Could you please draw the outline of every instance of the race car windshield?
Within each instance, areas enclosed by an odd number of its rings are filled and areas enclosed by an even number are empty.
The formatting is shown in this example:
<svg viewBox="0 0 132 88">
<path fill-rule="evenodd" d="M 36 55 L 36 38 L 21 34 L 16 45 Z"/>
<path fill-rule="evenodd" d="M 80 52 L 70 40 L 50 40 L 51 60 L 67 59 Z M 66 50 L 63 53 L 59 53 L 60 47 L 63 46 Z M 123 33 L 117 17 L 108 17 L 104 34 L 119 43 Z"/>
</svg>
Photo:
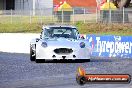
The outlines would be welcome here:
<svg viewBox="0 0 132 88">
<path fill-rule="evenodd" d="M 45 37 L 48 38 L 46 37 L 51 38 L 61 38 L 59 37 L 70 38 L 77 39 L 77 30 L 75 28 L 63 27 L 53 27 L 49 29 L 45 29 L 44 34 Z"/>
</svg>

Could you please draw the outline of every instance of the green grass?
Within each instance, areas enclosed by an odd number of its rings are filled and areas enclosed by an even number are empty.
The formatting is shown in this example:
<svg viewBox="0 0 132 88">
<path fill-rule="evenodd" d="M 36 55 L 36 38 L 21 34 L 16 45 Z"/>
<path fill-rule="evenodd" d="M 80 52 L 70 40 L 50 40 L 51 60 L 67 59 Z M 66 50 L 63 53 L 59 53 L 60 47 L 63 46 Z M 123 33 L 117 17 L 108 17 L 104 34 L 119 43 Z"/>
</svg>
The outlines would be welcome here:
<svg viewBox="0 0 132 88">
<path fill-rule="evenodd" d="M 40 33 L 41 31 L 41 25 L 39 24 L 33 23 L 31 24 L 0 24 L 0 33 Z"/>
<path fill-rule="evenodd" d="M 121 36 L 125 35 L 130 36 L 132 35 L 132 24 L 119 24 L 113 23 L 115 24 L 109 24 L 95 23 L 88 23 L 84 24 L 84 23 L 79 22 L 77 23 L 76 24 L 76 25 L 79 29 L 80 33 L 85 34 L 94 34 L 101 35 L 99 34 L 104 35 L 123 35 Z"/>
<path fill-rule="evenodd" d="M 14 24 L 19 23 L 19 24 L 32 23 L 48 23 L 53 22 L 57 20 L 55 17 L 49 16 L 30 16 L 32 17 L 28 16 L 19 16 L 21 15 L 15 16 L 17 15 L 10 17 L 12 16 L 7 15 L 3 16 L 4 15 L 0 16 L 0 23 L 3 24 L 10 24 L 10 23 Z"/>
<path fill-rule="evenodd" d="M 109 24 L 93 23 L 85 23 L 85 24 L 81 22 L 78 22 L 74 25 L 78 27 L 80 33 L 83 34 L 90 34 L 105 35 L 126 35 L 131 36 L 132 34 L 132 24 Z M 9 24 L 0 24 L 0 33 L 39 33 L 41 32 L 42 24 L 32 23 L 33 24 L 25 23 L 16 23 L 18 24 L 14 23 L 13 24 L 7 23 Z"/>
</svg>

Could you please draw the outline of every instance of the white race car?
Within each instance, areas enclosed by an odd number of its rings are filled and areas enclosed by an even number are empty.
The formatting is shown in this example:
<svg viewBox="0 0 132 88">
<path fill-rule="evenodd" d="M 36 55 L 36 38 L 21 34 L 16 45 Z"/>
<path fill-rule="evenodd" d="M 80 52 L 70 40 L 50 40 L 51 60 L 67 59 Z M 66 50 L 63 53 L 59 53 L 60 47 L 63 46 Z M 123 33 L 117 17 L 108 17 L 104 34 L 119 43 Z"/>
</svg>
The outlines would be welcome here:
<svg viewBox="0 0 132 88">
<path fill-rule="evenodd" d="M 73 59 L 71 60 L 80 59 L 86 59 L 90 60 L 91 50 L 90 51 L 91 47 L 89 46 L 89 42 L 81 38 L 79 33 L 76 27 L 70 26 L 66 26 L 58 25 L 60 26 L 54 25 L 52 26 L 44 26 L 42 27 L 42 31 L 40 37 L 40 38 L 33 39 L 30 43 L 30 60 L 33 61 L 39 62 L 40 60 L 44 61 L 48 60 L 52 60 L 69 59 Z"/>
</svg>

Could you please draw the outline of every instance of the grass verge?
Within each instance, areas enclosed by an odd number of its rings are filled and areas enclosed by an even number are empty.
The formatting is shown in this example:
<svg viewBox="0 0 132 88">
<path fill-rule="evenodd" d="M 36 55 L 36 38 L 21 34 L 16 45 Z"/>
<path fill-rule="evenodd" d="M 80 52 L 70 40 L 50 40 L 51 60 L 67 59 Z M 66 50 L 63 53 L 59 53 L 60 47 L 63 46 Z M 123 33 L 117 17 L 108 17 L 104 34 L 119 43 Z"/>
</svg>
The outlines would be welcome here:
<svg viewBox="0 0 132 88">
<path fill-rule="evenodd" d="M 102 35 L 124 35 L 131 36 L 132 34 L 132 24 L 110 24 L 94 23 L 85 23 L 85 24 L 81 22 L 78 22 L 74 25 L 78 27 L 80 33 L 83 34 L 95 34 L 99 35 L 97 34 Z M 41 31 L 42 25 L 40 24 L 35 23 L 29 24 L 28 23 L 22 24 L 17 23 L 19 24 L 14 23 L 16 24 L 0 24 L 0 33 L 40 33 Z"/>
</svg>

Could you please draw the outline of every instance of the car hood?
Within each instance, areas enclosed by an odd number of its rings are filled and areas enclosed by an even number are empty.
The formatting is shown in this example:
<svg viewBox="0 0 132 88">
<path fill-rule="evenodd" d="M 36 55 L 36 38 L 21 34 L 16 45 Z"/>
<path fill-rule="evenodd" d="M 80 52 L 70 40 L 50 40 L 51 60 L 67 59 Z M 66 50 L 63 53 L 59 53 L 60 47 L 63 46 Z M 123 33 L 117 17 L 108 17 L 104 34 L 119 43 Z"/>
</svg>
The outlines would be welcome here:
<svg viewBox="0 0 132 88">
<path fill-rule="evenodd" d="M 54 38 L 52 39 L 45 39 L 41 42 L 46 42 L 48 46 L 53 47 L 54 47 L 58 48 L 56 47 L 61 48 L 76 48 L 80 47 L 80 43 L 85 41 L 73 39 L 61 38 Z"/>
</svg>

